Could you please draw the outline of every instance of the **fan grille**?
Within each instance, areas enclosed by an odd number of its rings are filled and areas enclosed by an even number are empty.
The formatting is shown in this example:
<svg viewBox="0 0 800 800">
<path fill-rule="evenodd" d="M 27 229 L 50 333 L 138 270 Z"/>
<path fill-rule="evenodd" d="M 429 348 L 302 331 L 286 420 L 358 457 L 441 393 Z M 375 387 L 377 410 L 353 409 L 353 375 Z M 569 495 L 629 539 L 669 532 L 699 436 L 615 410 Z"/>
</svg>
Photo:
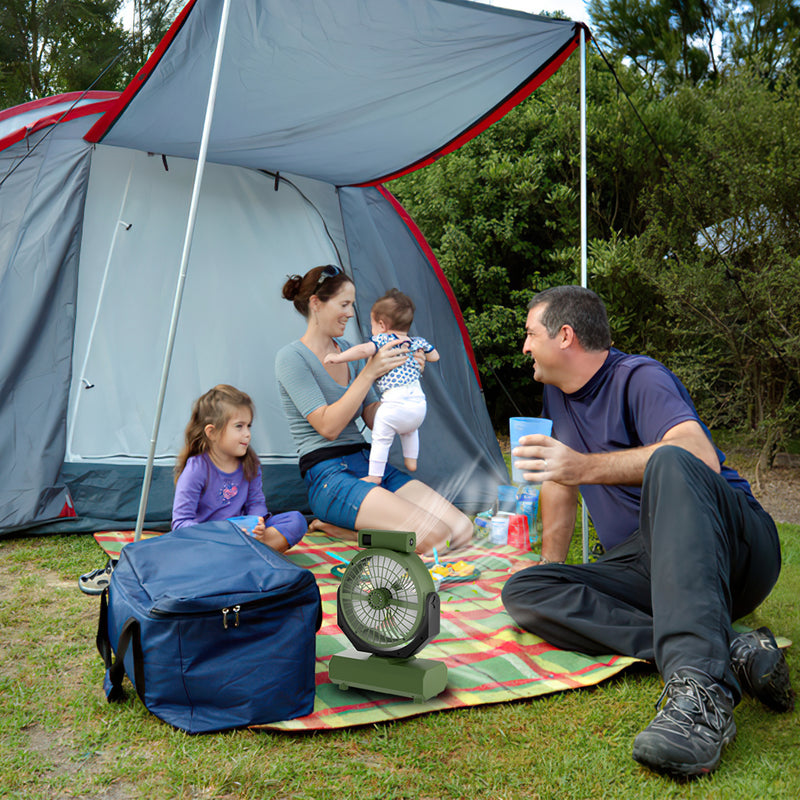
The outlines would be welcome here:
<svg viewBox="0 0 800 800">
<path fill-rule="evenodd" d="M 357 636 L 375 646 L 395 646 L 409 640 L 416 631 L 423 612 L 423 592 L 414 577 L 399 557 L 377 554 L 368 554 L 364 558 L 353 562 L 345 574 L 341 588 L 340 601 L 348 623 Z"/>
</svg>

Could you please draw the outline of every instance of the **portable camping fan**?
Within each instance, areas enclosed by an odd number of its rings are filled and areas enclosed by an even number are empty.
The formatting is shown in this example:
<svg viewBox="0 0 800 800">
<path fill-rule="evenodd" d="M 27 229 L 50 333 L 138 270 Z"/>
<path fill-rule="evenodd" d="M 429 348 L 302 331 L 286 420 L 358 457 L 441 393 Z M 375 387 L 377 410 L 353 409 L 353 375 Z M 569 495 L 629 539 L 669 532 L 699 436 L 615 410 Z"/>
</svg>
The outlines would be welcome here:
<svg viewBox="0 0 800 800">
<path fill-rule="evenodd" d="M 356 649 L 333 655 L 329 663 L 329 679 L 342 689 L 361 688 L 409 697 L 419 702 L 439 694 L 447 684 L 447 667 L 443 662 L 419 658 L 414 655 L 439 632 L 440 604 L 429 570 L 415 552 L 416 535 L 412 532 L 364 530 L 358 533 L 359 546 L 366 548 L 353 557 L 345 571 L 337 595 L 337 619 L 339 626 Z"/>
</svg>

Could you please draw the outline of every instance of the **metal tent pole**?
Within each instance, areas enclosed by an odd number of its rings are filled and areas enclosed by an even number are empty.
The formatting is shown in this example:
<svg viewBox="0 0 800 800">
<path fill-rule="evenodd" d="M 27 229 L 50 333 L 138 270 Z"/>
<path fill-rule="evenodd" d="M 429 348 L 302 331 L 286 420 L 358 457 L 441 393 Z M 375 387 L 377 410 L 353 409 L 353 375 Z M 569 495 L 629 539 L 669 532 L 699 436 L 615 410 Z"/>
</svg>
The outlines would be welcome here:
<svg viewBox="0 0 800 800">
<path fill-rule="evenodd" d="M 580 207 L 581 229 L 581 286 L 587 287 L 588 283 L 587 269 L 588 251 L 587 200 L 587 182 L 586 178 L 587 166 L 586 127 L 586 31 L 585 26 L 581 25 L 580 30 L 580 174 Z M 588 563 L 589 548 L 588 511 L 584 500 L 582 498 L 582 524 L 583 562 Z"/>
<path fill-rule="evenodd" d="M 156 410 L 135 530 L 134 541 L 139 541 L 142 531 L 152 477 L 156 446 L 181 304 L 196 218 L 200 192 L 206 160 L 221 65 L 224 42 L 230 9 L 231 0 L 225 0 L 222 11 L 206 111 L 185 236 L 167 343 L 164 358 Z"/>
</svg>

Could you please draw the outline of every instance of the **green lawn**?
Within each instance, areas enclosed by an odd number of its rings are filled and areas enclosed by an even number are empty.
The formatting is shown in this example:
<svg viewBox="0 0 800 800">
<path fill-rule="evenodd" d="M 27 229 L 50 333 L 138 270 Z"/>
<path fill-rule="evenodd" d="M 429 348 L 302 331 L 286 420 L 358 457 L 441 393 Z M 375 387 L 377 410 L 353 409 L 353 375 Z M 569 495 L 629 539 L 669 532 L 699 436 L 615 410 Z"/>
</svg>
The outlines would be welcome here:
<svg viewBox="0 0 800 800">
<path fill-rule="evenodd" d="M 649 670 L 630 670 L 597 687 L 512 703 L 432 714 L 400 722 L 337 732 L 294 734 L 243 731 L 194 737 L 172 729 L 148 713 L 135 696 L 122 705 L 107 705 L 101 688 L 103 668 L 94 647 L 98 599 L 79 593 L 76 576 L 103 559 L 90 535 L 0 540 L 0 796 L 14 798 L 292 798 L 663 798 L 667 797 L 750 798 L 794 798 L 800 796 L 800 730 L 797 713 L 777 716 L 747 699 L 737 708 L 738 740 L 726 751 L 721 768 L 712 777 L 684 786 L 642 770 L 630 757 L 632 738 L 650 719 L 662 684 Z M 800 594 L 800 527 L 783 525 L 784 569 L 774 593 L 747 623 L 768 625 L 797 642 L 800 638 L 797 598 Z M 795 686 L 800 686 L 799 661 L 794 648 L 788 653 Z"/>
</svg>

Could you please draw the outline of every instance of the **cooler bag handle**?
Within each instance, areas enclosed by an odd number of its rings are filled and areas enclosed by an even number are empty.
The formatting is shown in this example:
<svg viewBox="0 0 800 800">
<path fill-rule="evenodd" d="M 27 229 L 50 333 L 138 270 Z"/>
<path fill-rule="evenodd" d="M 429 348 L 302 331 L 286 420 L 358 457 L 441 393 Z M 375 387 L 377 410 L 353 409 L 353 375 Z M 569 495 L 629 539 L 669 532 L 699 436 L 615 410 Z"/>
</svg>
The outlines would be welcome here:
<svg viewBox="0 0 800 800">
<path fill-rule="evenodd" d="M 131 642 L 133 647 L 132 651 L 134 668 L 133 681 L 138 695 L 144 703 L 144 671 L 139 622 L 134 616 L 127 619 L 121 629 L 117 646 L 116 661 L 108 635 L 108 587 L 102 591 L 96 645 L 106 667 L 106 673 L 104 677 L 104 689 L 109 702 L 122 701 L 125 697 L 122 682 L 125 674 L 124 657 Z"/>
</svg>

